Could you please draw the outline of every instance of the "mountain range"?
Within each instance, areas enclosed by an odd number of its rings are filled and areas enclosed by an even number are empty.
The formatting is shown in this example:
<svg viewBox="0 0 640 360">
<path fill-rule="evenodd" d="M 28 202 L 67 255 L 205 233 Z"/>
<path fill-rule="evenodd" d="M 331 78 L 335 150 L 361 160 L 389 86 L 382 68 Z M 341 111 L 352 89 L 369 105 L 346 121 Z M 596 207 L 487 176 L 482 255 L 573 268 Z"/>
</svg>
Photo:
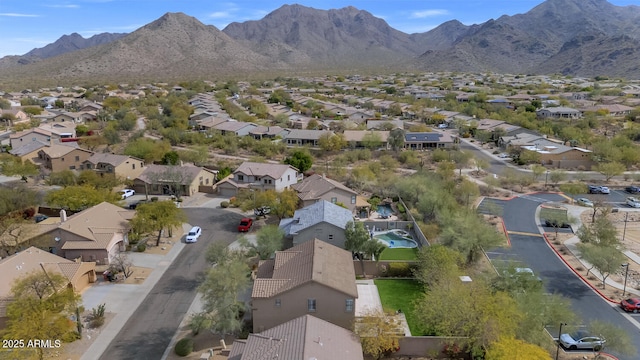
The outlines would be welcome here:
<svg viewBox="0 0 640 360">
<path fill-rule="evenodd" d="M 615 6 L 604 0 L 547 0 L 526 13 L 492 19 L 482 24 L 467 26 L 453 19 L 425 33 L 407 34 L 391 27 L 383 20 L 366 11 L 350 7 L 327 10 L 320 10 L 298 5 L 284 5 L 260 20 L 231 24 L 221 30 L 182 13 L 169 13 L 129 34 L 100 34 L 86 40 L 77 34 L 65 35 L 54 43 L 20 56 L 8 56 L 0 59 L 0 77 L 9 79 L 42 78 L 54 81 L 85 80 L 160 80 L 255 74 L 279 74 L 287 72 L 360 72 L 369 70 L 384 71 L 447 71 L 543 74 L 558 73 L 568 75 L 640 78 L 640 6 Z"/>
</svg>

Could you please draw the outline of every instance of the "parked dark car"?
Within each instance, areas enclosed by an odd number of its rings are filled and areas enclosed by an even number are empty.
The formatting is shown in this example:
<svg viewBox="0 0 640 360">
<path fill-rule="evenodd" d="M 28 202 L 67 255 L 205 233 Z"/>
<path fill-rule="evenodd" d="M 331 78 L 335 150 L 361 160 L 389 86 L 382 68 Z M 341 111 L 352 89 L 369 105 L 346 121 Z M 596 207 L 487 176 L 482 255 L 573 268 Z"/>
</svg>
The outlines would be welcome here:
<svg viewBox="0 0 640 360">
<path fill-rule="evenodd" d="M 625 188 L 625 191 L 632 194 L 640 193 L 640 187 L 636 186 L 629 186 Z"/>
<path fill-rule="evenodd" d="M 563 222 L 560 223 L 558 220 L 545 220 L 545 226 L 548 227 L 552 227 L 557 228 L 555 227 L 564 228 L 570 228 L 571 226 L 569 223 Z"/>
</svg>

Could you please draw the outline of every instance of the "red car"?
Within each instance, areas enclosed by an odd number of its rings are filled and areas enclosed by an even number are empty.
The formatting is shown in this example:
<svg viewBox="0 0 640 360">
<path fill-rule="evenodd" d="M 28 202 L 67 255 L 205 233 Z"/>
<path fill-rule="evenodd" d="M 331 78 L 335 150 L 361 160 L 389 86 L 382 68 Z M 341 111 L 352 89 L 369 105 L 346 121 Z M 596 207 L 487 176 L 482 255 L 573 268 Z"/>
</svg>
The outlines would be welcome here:
<svg viewBox="0 0 640 360">
<path fill-rule="evenodd" d="M 620 305 L 622 309 L 628 312 L 638 313 L 640 310 L 640 298 L 628 298 L 630 299 L 622 300 L 620 304 Z"/>
<path fill-rule="evenodd" d="M 239 225 L 238 226 L 238 231 L 241 232 L 248 232 L 250 229 L 252 225 L 252 221 L 253 222 L 251 218 L 242 218 Z"/>
</svg>

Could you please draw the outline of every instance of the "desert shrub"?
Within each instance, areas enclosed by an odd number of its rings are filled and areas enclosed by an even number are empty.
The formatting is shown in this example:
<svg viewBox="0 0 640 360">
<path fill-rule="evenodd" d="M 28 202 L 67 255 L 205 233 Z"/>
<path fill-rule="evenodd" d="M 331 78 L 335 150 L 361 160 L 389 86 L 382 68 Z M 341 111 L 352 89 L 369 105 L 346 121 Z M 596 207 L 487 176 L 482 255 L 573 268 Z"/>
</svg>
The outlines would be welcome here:
<svg viewBox="0 0 640 360">
<path fill-rule="evenodd" d="M 403 203 L 397 203 L 396 205 L 399 213 L 400 213 L 404 214 L 406 211 L 405 207 L 401 204 Z"/>
<path fill-rule="evenodd" d="M 105 304 L 101 304 L 94 308 L 93 308 L 91 313 L 88 317 L 89 327 L 92 328 L 97 328 L 103 325 L 105 320 L 105 309 L 106 305 Z"/>
<path fill-rule="evenodd" d="M 146 245 L 142 243 L 138 244 L 136 248 L 138 252 L 144 252 L 146 249 Z"/>
<path fill-rule="evenodd" d="M 184 357 L 184 356 L 188 356 L 193 350 L 194 343 L 192 339 L 188 338 L 183 338 L 176 343 L 175 348 L 174 350 L 177 355 Z"/>
<path fill-rule="evenodd" d="M 224 208 L 228 208 L 230 204 L 229 203 L 228 201 L 222 201 L 220 204 L 221 207 Z"/>
<path fill-rule="evenodd" d="M 416 268 L 416 265 L 405 262 L 390 262 L 387 272 L 387 276 L 392 277 L 412 277 L 413 272 L 413 268 Z"/>
</svg>

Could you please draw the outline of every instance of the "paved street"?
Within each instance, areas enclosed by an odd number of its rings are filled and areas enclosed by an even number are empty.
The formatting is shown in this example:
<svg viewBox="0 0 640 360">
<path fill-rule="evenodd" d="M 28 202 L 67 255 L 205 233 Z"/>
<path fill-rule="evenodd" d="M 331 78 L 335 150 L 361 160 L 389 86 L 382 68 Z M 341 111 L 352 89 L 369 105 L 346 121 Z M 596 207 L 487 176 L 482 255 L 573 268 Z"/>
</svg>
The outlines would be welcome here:
<svg viewBox="0 0 640 360">
<path fill-rule="evenodd" d="M 504 205 L 503 216 L 507 230 L 514 233 L 510 234 L 511 247 L 488 250 L 488 254 L 493 261 L 516 261 L 533 270 L 543 281 L 547 292 L 560 294 L 571 300 L 572 308 L 585 324 L 595 320 L 612 323 L 629 334 L 636 348 L 640 350 L 640 330 L 631 321 L 639 321 L 638 317 L 634 318 L 622 312 L 617 307 L 604 300 L 579 278 L 556 255 L 549 247 L 541 235 L 535 218 L 536 208 L 545 201 L 553 202 L 562 200 L 561 196 L 554 194 L 534 194 L 495 203 Z M 628 360 L 637 359 L 636 356 L 624 356 L 611 352 L 621 360 Z"/>
<path fill-rule="evenodd" d="M 184 316 L 195 298 L 197 287 L 207 267 L 203 254 L 210 243 L 215 242 L 231 243 L 237 236 L 236 225 L 241 217 L 239 214 L 216 208 L 184 208 L 190 224 L 201 226 L 203 230 L 203 234 L 197 243 L 187 244 L 147 296 L 140 306 L 107 348 L 100 358 L 104 360 L 117 359 L 144 359 L 155 360 L 160 359 L 175 333 Z"/>
</svg>

